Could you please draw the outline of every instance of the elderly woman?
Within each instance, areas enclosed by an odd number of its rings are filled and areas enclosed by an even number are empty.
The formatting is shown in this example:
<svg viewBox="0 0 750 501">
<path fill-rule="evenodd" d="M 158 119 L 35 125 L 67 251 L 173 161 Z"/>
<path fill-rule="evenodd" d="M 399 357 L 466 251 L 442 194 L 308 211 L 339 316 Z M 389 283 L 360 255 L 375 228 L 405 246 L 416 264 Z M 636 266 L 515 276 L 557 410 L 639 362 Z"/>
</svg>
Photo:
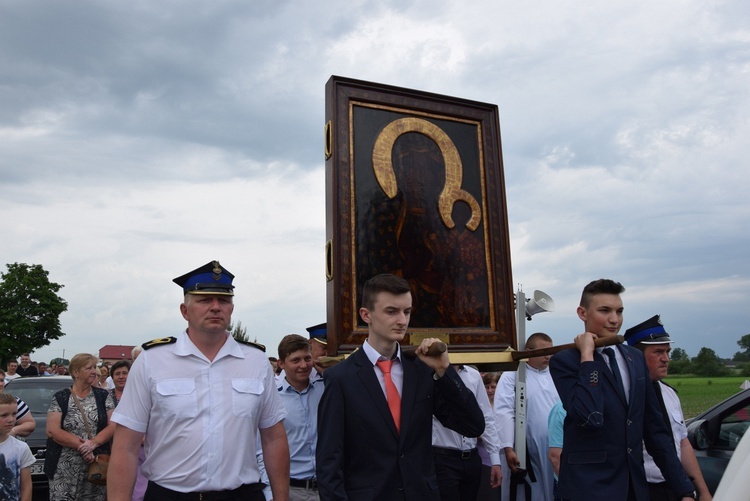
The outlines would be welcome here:
<svg viewBox="0 0 750 501">
<path fill-rule="evenodd" d="M 113 399 L 115 406 L 118 404 L 123 392 L 131 365 L 128 361 L 122 360 L 112 365 L 111 369 L 112 379 L 115 387 L 108 391 Z"/>
<path fill-rule="evenodd" d="M 92 484 L 86 481 L 89 464 L 93 462 L 98 454 L 109 454 L 109 442 L 112 437 L 115 425 L 110 419 L 114 404 L 111 395 L 105 390 L 97 387 L 98 377 L 96 365 L 98 360 L 93 354 L 77 354 L 70 360 L 69 371 L 73 379 L 72 387 L 60 390 L 54 394 L 48 413 L 47 424 L 47 454 L 45 464 L 45 472 L 50 480 L 49 485 L 50 501 L 63 500 L 104 501 L 106 494 L 106 487 Z"/>
</svg>

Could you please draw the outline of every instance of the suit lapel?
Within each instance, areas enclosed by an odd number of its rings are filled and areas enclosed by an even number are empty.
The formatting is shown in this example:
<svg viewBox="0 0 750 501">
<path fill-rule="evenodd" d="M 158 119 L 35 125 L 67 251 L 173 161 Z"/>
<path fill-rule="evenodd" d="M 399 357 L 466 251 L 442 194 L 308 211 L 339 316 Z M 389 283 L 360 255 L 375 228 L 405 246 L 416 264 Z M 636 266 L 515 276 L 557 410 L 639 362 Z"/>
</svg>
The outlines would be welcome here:
<svg viewBox="0 0 750 501">
<path fill-rule="evenodd" d="M 358 365 L 357 374 L 383 420 L 387 427 L 394 435 L 399 436 L 389 408 L 386 397 L 375 374 L 375 370 L 364 351 L 360 349 L 351 356 L 354 362 Z"/>
</svg>

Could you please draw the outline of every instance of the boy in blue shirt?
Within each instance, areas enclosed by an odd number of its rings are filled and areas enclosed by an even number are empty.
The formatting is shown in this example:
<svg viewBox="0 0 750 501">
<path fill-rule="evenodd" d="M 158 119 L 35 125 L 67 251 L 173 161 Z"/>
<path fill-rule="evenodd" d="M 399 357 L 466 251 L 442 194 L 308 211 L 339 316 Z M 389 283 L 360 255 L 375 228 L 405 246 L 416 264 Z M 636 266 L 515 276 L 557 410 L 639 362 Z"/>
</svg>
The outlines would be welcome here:
<svg viewBox="0 0 750 501">
<path fill-rule="evenodd" d="M 15 397 L 6 393 L 0 393 L 0 499 L 11 501 L 32 501 L 32 488 L 30 467 L 35 461 L 30 449 L 27 444 L 10 435 L 11 431 L 15 425 L 16 421 L 17 405 Z"/>
</svg>

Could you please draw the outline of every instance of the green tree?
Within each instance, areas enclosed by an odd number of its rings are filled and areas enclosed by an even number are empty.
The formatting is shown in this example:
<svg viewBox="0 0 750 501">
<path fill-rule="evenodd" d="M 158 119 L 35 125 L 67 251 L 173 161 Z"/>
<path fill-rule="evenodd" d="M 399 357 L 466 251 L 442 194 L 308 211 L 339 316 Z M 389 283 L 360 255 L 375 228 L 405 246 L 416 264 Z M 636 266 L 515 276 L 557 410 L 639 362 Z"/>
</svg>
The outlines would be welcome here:
<svg viewBox="0 0 750 501">
<path fill-rule="evenodd" d="M 8 273 L 0 273 L 0 333 L 0 358 L 4 362 L 25 352 L 30 352 L 46 345 L 64 335 L 60 325 L 59 316 L 67 310 L 67 302 L 56 293 L 64 286 L 49 281 L 48 272 L 40 265 L 30 265 L 22 263 L 7 264 Z"/>
<path fill-rule="evenodd" d="M 739 339 L 737 343 L 743 350 L 735 353 L 733 360 L 739 362 L 750 362 L 750 334 L 746 334 Z"/>
<path fill-rule="evenodd" d="M 689 357 L 690 358 L 685 350 L 681 348 L 676 348 L 670 352 L 670 359 L 674 362 L 676 362 L 684 360 L 689 360 Z"/>
<path fill-rule="evenodd" d="M 691 374 L 691 361 L 689 356 L 685 350 L 681 348 L 676 348 L 670 352 L 669 374 L 673 375 L 682 374 Z"/>
<path fill-rule="evenodd" d="M 692 373 L 699 376 L 705 377 L 724 376 L 729 375 L 729 370 L 723 364 L 721 360 L 711 348 L 702 347 L 697 356 L 692 359 Z"/>
<path fill-rule="evenodd" d="M 228 328 L 234 338 L 238 341 L 242 342 L 246 342 L 250 341 L 247 332 L 247 328 L 242 326 L 241 321 L 238 321 L 236 326 L 232 327 L 231 323 Z"/>
</svg>

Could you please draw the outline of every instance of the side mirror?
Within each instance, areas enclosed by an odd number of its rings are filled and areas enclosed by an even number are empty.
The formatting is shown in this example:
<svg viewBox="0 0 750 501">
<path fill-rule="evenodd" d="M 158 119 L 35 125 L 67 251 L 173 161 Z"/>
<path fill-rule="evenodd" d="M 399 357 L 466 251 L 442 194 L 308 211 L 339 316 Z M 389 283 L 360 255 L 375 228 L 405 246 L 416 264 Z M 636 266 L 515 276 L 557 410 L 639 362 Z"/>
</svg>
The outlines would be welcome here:
<svg viewBox="0 0 750 501">
<path fill-rule="evenodd" d="M 710 445 L 710 441 L 708 429 L 708 420 L 698 420 L 690 423 L 687 428 L 687 432 L 688 438 L 692 446 L 696 450 L 706 450 Z"/>
</svg>

